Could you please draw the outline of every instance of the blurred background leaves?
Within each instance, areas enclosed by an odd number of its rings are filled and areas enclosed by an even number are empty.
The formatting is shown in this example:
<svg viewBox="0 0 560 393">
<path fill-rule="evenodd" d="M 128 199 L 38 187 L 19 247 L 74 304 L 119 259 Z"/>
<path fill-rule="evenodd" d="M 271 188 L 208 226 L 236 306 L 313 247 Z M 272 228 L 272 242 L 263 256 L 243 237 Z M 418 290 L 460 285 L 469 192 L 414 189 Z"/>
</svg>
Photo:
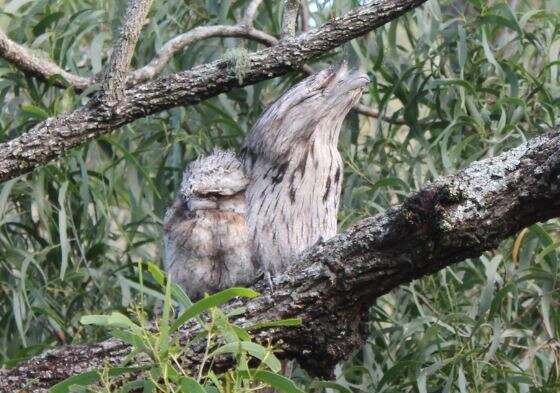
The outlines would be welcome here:
<svg viewBox="0 0 560 393">
<path fill-rule="evenodd" d="M 125 309 L 138 300 L 137 262 L 161 262 L 161 218 L 178 185 L 184 164 L 216 146 L 237 150 L 245 134 L 266 106 L 302 75 L 295 73 L 224 94 L 192 107 L 176 108 L 141 120 L 67 153 L 64 157 L 25 176 L 0 184 L 0 362 L 9 366 L 52 345 L 101 339 L 101 330 L 79 325 L 80 316 Z M 478 159 L 493 156 L 547 130 L 559 122 L 560 6 L 556 0 L 430 0 L 423 6 L 312 64 L 317 70 L 345 56 L 370 75 L 372 82 L 363 102 L 387 118 L 383 122 L 352 112 L 346 120 L 340 146 L 346 166 L 340 222 L 341 229 L 361 218 L 381 212 L 432 179 L 455 172 Z M 480 258 L 466 261 L 400 288 L 379 299 L 372 310 L 367 345 L 337 369 L 337 383 L 312 381 L 301 370 L 295 377 L 310 391 L 435 392 L 554 392 L 560 389 L 558 261 L 560 257 L 560 224 L 555 220 L 529 228 Z M 116 0 L 0 0 L 0 26 L 12 39 L 33 49 L 38 56 L 48 55 L 67 70 L 86 76 L 101 71 L 117 30 L 123 2 Z M 25 76 L 0 59 L 0 141 L 9 140 L 47 117 L 67 111 L 85 102 L 90 91 L 80 94 Z M 175 1 L 155 1 L 133 59 L 135 68 L 146 64 L 167 40 L 194 27 L 207 24 L 234 24 L 241 19 L 247 1 Z M 164 72 L 173 72 L 218 58 L 232 50 L 257 50 L 261 45 L 244 40 L 215 38 L 192 45 L 175 56 Z M 359 4 L 357 0 L 310 0 L 311 26 L 317 26 Z M 254 25 L 278 36 L 282 1 L 264 0 Z"/>
</svg>

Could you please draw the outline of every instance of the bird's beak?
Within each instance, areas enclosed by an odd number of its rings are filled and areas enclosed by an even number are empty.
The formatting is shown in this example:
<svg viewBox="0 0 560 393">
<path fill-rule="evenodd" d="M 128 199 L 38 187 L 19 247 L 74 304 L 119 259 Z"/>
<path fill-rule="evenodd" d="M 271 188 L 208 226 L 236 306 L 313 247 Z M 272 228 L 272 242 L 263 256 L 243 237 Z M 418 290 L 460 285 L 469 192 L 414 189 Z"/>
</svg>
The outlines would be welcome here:
<svg viewBox="0 0 560 393">
<path fill-rule="evenodd" d="M 333 76 L 330 80 L 325 92 L 326 92 L 328 96 L 336 97 L 340 97 L 351 91 L 361 90 L 370 83 L 369 77 L 363 72 L 356 69 L 349 69 L 347 60 L 343 60 L 337 68 Z"/>
</svg>

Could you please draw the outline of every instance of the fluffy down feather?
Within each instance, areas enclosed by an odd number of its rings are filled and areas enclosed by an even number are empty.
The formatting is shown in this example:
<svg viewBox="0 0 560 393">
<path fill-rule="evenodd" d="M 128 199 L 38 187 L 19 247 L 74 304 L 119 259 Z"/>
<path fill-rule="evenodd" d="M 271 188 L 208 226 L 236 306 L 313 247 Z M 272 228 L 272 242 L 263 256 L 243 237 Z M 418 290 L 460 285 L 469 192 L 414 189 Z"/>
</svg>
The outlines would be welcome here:
<svg viewBox="0 0 560 393">
<path fill-rule="evenodd" d="M 252 260 L 245 214 L 246 207 L 244 194 L 248 181 L 243 172 L 242 164 L 233 153 L 216 149 L 211 155 L 191 162 L 185 170 L 180 190 L 174 202 L 167 212 L 164 221 L 165 267 L 172 280 L 182 286 L 190 297 L 195 300 L 207 293 L 212 293 L 233 286 L 250 284 L 257 274 L 257 268 Z"/>
</svg>

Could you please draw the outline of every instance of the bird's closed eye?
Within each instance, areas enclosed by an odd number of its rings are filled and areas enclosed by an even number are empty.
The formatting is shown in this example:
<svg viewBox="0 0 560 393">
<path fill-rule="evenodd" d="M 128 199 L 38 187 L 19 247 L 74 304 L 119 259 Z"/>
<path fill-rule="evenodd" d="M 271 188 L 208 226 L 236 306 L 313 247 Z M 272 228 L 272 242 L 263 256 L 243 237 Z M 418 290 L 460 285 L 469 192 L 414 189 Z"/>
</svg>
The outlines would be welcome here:
<svg viewBox="0 0 560 393">
<path fill-rule="evenodd" d="M 211 200 L 215 200 L 221 197 L 223 197 L 223 194 L 219 192 L 207 192 L 209 193 L 204 193 L 204 198 L 211 199 Z"/>
</svg>

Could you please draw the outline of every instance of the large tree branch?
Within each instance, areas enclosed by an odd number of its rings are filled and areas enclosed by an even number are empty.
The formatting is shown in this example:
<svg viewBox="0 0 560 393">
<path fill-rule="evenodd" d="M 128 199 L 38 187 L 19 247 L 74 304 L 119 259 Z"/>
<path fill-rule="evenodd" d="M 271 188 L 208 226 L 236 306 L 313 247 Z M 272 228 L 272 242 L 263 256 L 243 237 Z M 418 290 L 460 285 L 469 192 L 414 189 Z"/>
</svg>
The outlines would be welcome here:
<svg viewBox="0 0 560 393">
<path fill-rule="evenodd" d="M 258 7 L 263 0 L 253 0 L 248 4 L 243 18 L 240 23 L 231 26 L 225 25 L 200 26 L 167 41 L 156 53 L 153 59 L 147 64 L 135 70 L 127 76 L 127 85 L 130 86 L 150 80 L 160 73 L 176 53 L 183 50 L 188 46 L 206 39 L 217 37 L 229 37 L 242 38 L 258 42 L 268 46 L 274 45 L 279 41 L 275 37 L 263 31 L 254 28 L 252 24 Z M 64 70 L 46 57 L 39 57 L 33 54 L 29 49 L 10 40 L 4 33 L 0 30 L 0 56 L 22 71 L 43 79 L 48 79 L 56 75 L 62 76 L 67 84 L 58 79 L 54 79 L 54 85 L 63 88 L 69 85 L 78 91 L 82 91 L 94 84 L 100 76 L 85 77 L 74 74 Z M 294 13 L 300 1 L 286 1 L 283 19 L 283 36 L 293 36 L 297 17 Z M 384 121 L 399 125 L 405 124 L 403 119 L 393 119 L 388 116 L 380 116 L 378 112 L 363 104 L 357 104 L 353 109 L 358 113 L 369 117 L 378 118 Z M 306 32 L 309 28 L 308 22 L 309 18 L 307 2 L 300 7 L 302 11 L 302 31 Z M 301 68 L 307 74 L 314 72 L 308 65 Z"/>
<path fill-rule="evenodd" d="M 497 247 L 500 242 L 525 227 L 540 221 L 560 216 L 560 134 L 556 132 L 541 136 L 496 157 L 477 162 L 455 175 L 439 179 L 408 198 L 404 203 L 376 216 L 361 221 L 337 236 L 313 247 L 275 281 L 275 291 L 249 301 L 238 301 L 228 307 L 246 307 L 246 313 L 235 321 L 243 326 L 284 318 L 302 318 L 301 327 L 265 329 L 255 334 L 257 341 L 276 343 L 282 350 L 280 357 L 297 359 L 304 368 L 316 375 L 329 376 L 335 364 L 346 358 L 363 343 L 365 333 L 361 328 L 366 312 L 379 296 L 402 284 Z M 0 371 L 0 391 L 14 391 L 30 382 L 35 387 L 47 387 L 73 374 L 102 367 L 105 361 L 113 365 L 119 364 L 130 350 L 126 344 L 114 339 L 93 345 L 69 346 L 51 350 L 13 369 Z M 198 370 L 205 347 L 201 347 L 189 346 L 184 358 L 183 368 Z M 199 327 L 192 323 L 181 330 L 180 339 L 187 342 L 199 332 Z M 223 359 L 214 364 L 218 372 L 228 366 L 231 359 Z M 255 288 L 266 293 L 266 283 L 259 282 Z"/>
<path fill-rule="evenodd" d="M 160 48 L 152 60 L 144 66 L 133 71 L 127 79 L 127 84 L 131 85 L 150 80 L 160 73 L 174 55 L 188 46 L 205 39 L 216 37 L 230 37 L 243 38 L 259 42 L 269 46 L 276 44 L 278 40 L 264 31 L 258 30 L 246 24 L 254 19 L 254 14 L 250 14 L 249 10 L 256 6 L 261 1 L 254 1 L 248 9 L 242 24 L 230 26 L 226 25 L 201 26 L 179 35 L 168 41 Z M 64 70 L 47 58 L 35 55 L 28 49 L 12 41 L 0 29 L 0 55 L 19 69 L 32 75 L 45 79 L 58 75 L 62 76 L 70 85 L 80 92 L 95 83 L 95 78 L 82 77 Z M 395 120 L 388 116 L 380 116 L 378 112 L 362 104 L 357 104 L 354 109 L 359 113 L 370 117 L 379 118 L 390 123 L 402 125 L 406 123 L 401 119 Z M 302 67 L 307 75 L 314 71 L 309 67 Z M 55 84 L 63 87 L 67 86 L 56 79 Z"/>
<path fill-rule="evenodd" d="M 366 33 L 401 15 L 410 9 L 422 4 L 425 0 L 375 0 L 323 25 L 319 28 L 302 34 L 294 38 L 281 41 L 273 47 L 251 54 L 248 59 L 248 66 L 241 84 L 229 61 L 223 59 L 130 88 L 125 91 L 125 99 L 109 111 L 100 99 L 93 99 L 86 105 L 70 113 L 45 120 L 26 133 L 10 141 L 0 144 L 0 182 L 27 172 L 62 155 L 64 151 L 140 118 L 170 108 L 183 105 L 192 105 L 236 87 L 248 85 L 286 73 L 294 67 L 300 68 L 307 61 L 323 54 L 350 40 Z"/>
</svg>

